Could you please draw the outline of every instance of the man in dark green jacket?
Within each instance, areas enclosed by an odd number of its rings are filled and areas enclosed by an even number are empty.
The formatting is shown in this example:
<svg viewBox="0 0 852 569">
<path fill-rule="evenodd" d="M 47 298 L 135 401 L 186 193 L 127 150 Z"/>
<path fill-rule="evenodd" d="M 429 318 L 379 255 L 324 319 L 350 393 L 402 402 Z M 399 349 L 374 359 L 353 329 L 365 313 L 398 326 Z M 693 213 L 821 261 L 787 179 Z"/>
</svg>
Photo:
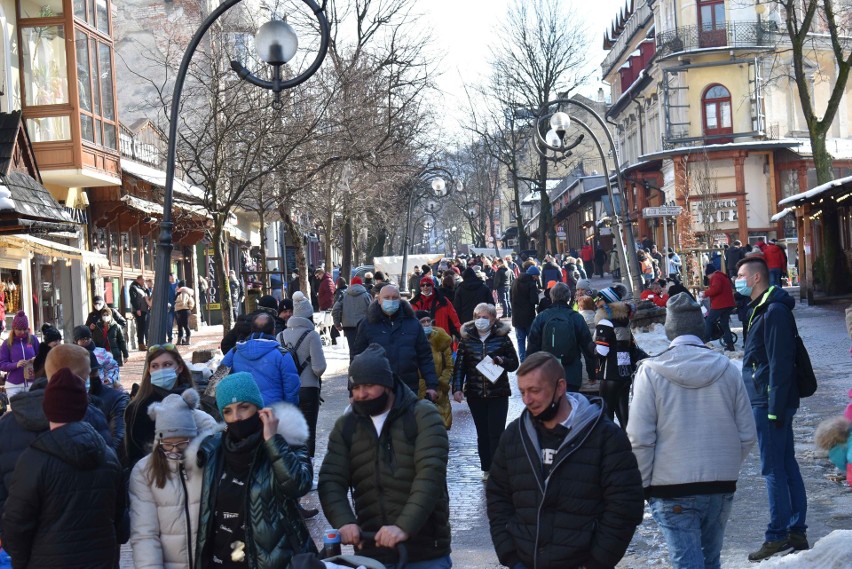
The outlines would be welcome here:
<svg viewBox="0 0 852 569">
<path fill-rule="evenodd" d="M 417 400 L 416 395 L 394 375 L 382 347 L 372 343 L 367 349 L 353 359 L 349 369 L 352 409 L 338 419 L 329 437 L 328 450 L 320 470 L 318 490 L 324 513 L 333 527 L 339 528 L 343 544 L 364 545 L 363 554 L 375 558 L 393 569 L 396 557 L 391 549 L 403 542 L 407 548 L 410 566 L 439 569 L 451 567 L 449 513 L 446 474 L 448 455 L 448 438 L 440 414 L 432 403 Z M 375 545 L 361 543 L 361 531 L 376 532 Z M 348 495 L 351 486 L 356 510 L 351 507 Z"/>
</svg>

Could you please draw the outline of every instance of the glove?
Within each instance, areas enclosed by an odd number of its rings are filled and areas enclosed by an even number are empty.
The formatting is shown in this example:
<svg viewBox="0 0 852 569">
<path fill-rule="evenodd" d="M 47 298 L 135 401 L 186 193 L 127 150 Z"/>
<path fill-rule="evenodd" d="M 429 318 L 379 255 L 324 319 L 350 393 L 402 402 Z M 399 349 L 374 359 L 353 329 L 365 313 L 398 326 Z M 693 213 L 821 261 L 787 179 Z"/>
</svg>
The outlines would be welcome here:
<svg viewBox="0 0 852 569">
<path fill-rule="evenodd" d="M 770 415 L 769 418 L 770 425 L 777 429 L 780 429 L 784 427 L 784 423 L 782 418 L 778 418 L 778 417 Z"/>
</svg>

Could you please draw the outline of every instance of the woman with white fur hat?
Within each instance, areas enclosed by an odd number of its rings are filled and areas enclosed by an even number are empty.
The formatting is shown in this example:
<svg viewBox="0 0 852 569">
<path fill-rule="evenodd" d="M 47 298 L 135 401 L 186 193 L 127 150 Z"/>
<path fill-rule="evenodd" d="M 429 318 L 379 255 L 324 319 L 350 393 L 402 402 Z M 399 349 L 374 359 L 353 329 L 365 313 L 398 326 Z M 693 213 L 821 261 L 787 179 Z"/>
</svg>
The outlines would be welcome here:
<svg viewBox="0 0 852 569">
<path fill-rule="evenodd" d="M 131 531 L 130 540 L 135 569 L 191 569 L 194 564 L 195 549 L 202 483 L 202 472 L 195 460 L 198 446 L 205 437 L 221 429 L 210 415 L 199 410 L 199 394 L 193 389 L 188 389 L 181 394 L 170 394 L 163 401 L 149 405 L 148 413 L 155 422 L 154 450 L 137 463 L 132 471 L 129 484 Z"/>
</svg>

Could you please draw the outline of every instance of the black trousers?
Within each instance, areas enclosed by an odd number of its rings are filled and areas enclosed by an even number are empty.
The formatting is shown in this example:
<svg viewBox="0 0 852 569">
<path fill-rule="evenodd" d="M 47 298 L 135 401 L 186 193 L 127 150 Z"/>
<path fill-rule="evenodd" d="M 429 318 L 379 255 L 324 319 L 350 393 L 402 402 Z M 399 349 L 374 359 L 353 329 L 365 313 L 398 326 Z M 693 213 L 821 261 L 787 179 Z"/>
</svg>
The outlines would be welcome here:
<svg viewBox="0 0 852 569">
<path fill-rule="evenodd" d="M 141 315 L 134 312 L 134 318 L 136 325 L 137 342 L 141 346 L 146 344 L 147 336 L 148 316 L 148 312 L 141 312 Z"/>
<path fill-rule="evenodd" d="M 310 458 L 313 458 L 315 452 L 316 430 L 320 400 L 320 387 L 301 387 L 299 393 L 299 407 L 308 424 L 309 430 L 309 439 L 307 443 Z"/>
<path fill-rule="evenodd" d="M 486 472 L 490 470 L 491 463 L 498 446 L 500 438 L 505 428 L 508 411 L 508 397 L 483 398 L 469 397 L 467 400 L 477 432 L 477 443 L 481 466 L 481 470 Z"/>
<path fill-rule="evenodd" d="M 357 334 L 357 327 L 351 328 L 343 328 L 343 333 L 347 341 L 349 352 L 349 358 L 351 363 L 354 356 L 353 347 Z"/>
<path fill-rule="evenodd" d="M 187 310 L 177 310 L 175 313 L 175 317 L 178 329 L 178 340 L 185 339 L 189 341 L 191 333 L 189 325 L 190 310 L 186 309 Z"/>
<path fill-rule="evenodd" d="M 622 429 L 626 430 L 628 420 L 629 404 L 630 381 L 602 380 L 600 383 L 600 395 L 603 399 L 605 404 L 605 412 L 612 421 L 616 415 Z"/>
</svg>

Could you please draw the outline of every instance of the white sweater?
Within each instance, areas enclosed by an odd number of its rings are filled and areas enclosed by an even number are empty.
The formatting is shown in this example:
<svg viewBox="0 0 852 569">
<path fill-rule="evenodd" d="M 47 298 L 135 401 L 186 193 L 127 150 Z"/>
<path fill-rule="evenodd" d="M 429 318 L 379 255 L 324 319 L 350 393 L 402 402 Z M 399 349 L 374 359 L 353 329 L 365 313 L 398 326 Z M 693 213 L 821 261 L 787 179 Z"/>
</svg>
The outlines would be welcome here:
<svg viewBox="0 0 852 569">
<path fill-rule="evenodd" d="M 674 347 L 658 356 L 642 361 L 636 374 L 627 433 L 639 466 L 645 488 L 734 481 L 738 479 L 740 467 L 756 440 L 756 428 L 741 372 L 727 357 L 704 347 L 697 337 L 683 336 L 671 343 Z"/>
</svg>

